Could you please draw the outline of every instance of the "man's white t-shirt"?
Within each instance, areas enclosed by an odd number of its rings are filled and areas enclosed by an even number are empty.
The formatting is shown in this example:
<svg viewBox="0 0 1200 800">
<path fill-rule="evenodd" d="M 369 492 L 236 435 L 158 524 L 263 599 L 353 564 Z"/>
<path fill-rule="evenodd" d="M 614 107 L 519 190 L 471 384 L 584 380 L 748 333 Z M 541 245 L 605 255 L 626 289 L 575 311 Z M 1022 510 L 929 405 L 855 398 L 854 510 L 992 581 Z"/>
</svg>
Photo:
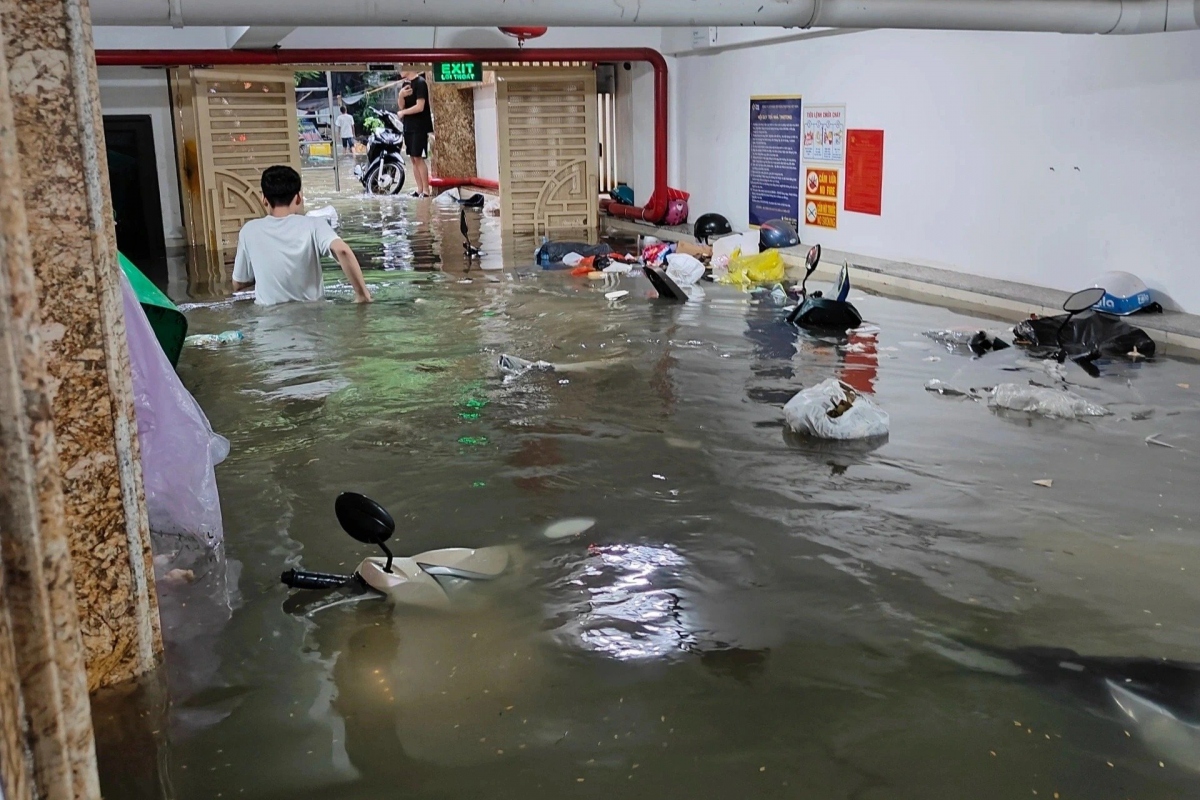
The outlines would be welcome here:
<svg viewBox="0 0 1200 800">
<path fill-rule="evenodd" d="M 339 115 L 336 119 L 336 124 L 339 130 L 340 137 L 344 139 L 349 138 L 354 138 L 355 134 L 355 122 L 352 115 L 347 113 Z"/>
<path fill-rule="evenodd" d="M 331 246 L 339 238 L 326 219 L 293 214 L 285 217 L 268 216 L 247 222 L 240 231 L 233 278 L 238 283 L 255 283 L 255 304 L 270 305 L 292 301 L 308 302 L 323 299 L 324 287 L 320 258 L 331 254 Z"/>
</svg>

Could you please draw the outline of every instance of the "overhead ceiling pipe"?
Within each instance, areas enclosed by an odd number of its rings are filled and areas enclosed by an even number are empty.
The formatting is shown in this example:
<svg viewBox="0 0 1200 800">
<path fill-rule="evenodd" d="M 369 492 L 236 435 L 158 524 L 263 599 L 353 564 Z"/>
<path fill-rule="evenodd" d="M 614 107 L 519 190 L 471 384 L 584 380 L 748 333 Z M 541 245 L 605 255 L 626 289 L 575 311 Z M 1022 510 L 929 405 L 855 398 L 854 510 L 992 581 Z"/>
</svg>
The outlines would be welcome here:
<svg viewBox="0 0 1200 800">
<path fill-rule="evenodd" d="M 155 67 L 205 66 L 322 65 L 387 63 L 395 64 L 447 61 L 472 61 L 514 63 L 577 62 L 595 63 L 616 62 L 647 62 L 654 69 L 654 191 L 646 207 L 624 207 L 623 215 L 654 223 L 664 221 L 668 206 L 668 65 L 659 51 L 648 48 L 525 48 L 520 49 L 415 50 L 353 49 L 194 50 L 97 50 L 96 55 L 97 66 L 132 66 Z"/>
<path fill-rule="evenodd" d="M 390 0 L 386 2 L 331 2 L 327 0 L 283 0 L 279 2 L 237 0 L 90 0 L 93 25 L 216 26 L 290 25 L 295 26 L 505 26 L 536 24 L 564 27 L 622 26 L 673 27 L 733 26 L 936 29 L 1112 34 L 1130 34 L 1200 28 L 1200 0 L 507 0 L 503 2 L 469 2 L 465 0 Z"/>
</svg>

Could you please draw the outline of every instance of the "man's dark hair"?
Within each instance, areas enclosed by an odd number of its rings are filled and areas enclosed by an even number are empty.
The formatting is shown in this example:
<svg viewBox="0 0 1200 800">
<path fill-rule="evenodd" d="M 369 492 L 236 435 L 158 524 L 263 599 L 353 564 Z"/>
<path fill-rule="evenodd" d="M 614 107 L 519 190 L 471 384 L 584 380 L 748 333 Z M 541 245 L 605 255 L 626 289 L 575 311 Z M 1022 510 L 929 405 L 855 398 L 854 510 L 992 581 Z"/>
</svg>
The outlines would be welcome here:
<svg viewBox="0 0 1200 800">
<path fill-rule="evenodd" d="M 261 179 L 261 189 L 264 196 L 271 207 L 287 206 L 291 204 L 302 189 L 301 175 L 292 168 L 284 165 L 278 165 L 267 168 L 263 173 Z"/>
</svg>

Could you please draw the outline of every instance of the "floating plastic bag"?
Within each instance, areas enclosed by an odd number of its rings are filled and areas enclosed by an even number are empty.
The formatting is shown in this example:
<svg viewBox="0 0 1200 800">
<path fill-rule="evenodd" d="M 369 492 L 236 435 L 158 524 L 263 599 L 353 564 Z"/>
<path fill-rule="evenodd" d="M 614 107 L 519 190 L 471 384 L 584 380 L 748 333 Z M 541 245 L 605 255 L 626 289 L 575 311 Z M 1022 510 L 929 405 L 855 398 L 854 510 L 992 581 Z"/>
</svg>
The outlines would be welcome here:
<svg viewBox="0 0 1200 800">
<path fill-rule="evenodd" d="M 680 287 L 690 286 L 698 281 L 703 277 L 705 270 L 704 265 L 697 259 L 691 255 L 680 253 L 675 253 L 668 256 L 666 274 Z"/>
<path fill-rule="evenodd" d="M 722 283 L 733 284 L 745 289 L 754 284 L 782 282 L 785 278 L 786 270 L 781 253 L 777 250 L 769 250 L 765 252 L 748 256 L 742 256 L 739 250 L 731 256 L 728 268 L 728 274 L 721 279 Z"/>
<path fill-rule="evenodd" d="M 213 347 L 227 344 L 238 343 L 244 340 L 244 336 L 241 331 L 235 330 L 231 330 L 216 334 L 196 334 L 185 338 L 184 342 L 186 345 L 202 347 Z"/>
<path fill-rule="evenodd" d="M 214 467 L 229 454 L 229 441 L 213 432 L 202 409 L 183 385 L 160 346 L 129 282 L 122 274 L 121 279 L 144 486 L 150 529 L 158 533 L 193 535 L 212 546 L 223 538 L 221 510 Z"/>
<path fill-rule="evenodd" d="M 923 335 L 943 345 L 951 352 L 970 352 L 978 356 L 993 350 L 1000 350 L 1008 348 L 1009 344 L 990 332 L 984 330 L 964 328 L 925 331 Z"/>
<path fill-rule="evenodd" d="M 844 382 L 832 378 L 798 393 L 784 406 L 784 415 L 788 426 L 795 432 L 823 439 L 846 440 L 865 439 L 886 436 L 889 432 L 890 422 L 888 414 Z"/>
<path fill-rule="evenodd" d="M 990 407 L 1037 414 L 1047 417 L 1065 419 L 1080 419 L 1086 417 L 1105 416 L 1111 414 L 1109 410 L 1069 391 L 1051 389 L 1029 385 L 1023 386 L 1009 383 L 999 385 L 993 390 L 988 402 Z"/>
<path fill-rule="evenodd" d="M 324 218 L 332 228 L 336 229 L 339 224 L 339 214 L 333 206 L 325 206 L 320 208 L 309 211 L 306 216 L 318 218 Z"/>
</svg>

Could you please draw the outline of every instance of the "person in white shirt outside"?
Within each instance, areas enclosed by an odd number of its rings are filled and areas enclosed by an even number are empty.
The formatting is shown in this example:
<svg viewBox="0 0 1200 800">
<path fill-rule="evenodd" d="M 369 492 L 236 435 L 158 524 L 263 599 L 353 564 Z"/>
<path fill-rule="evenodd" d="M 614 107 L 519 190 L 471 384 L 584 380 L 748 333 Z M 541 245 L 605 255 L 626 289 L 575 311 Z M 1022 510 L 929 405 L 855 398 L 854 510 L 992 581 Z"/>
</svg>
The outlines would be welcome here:
<svg viewBox="0 0 1200 800">
<path fill-rule="evenodd" d="M 346 107 L 342 106 L 340 110 L 340 114 L 335 118 L 335 126 L 341 141 L 342 152 L 345 154 L 353 155 L 353 150 L 355 138 L 355 121 L 352 115 L 348 113 Z"/>
<path fill-rule="evenodd" d="M 240 231 L 233 275 L 235 292 L 254 287 L 256 304 L 267 306 L 291 301 L 312 302 L 324 298 L 324 284 L 320 260 L 322 256 L 330 256 L 337 261 L 354 291 L 356 303 L 370 303 L 371 299 L 357 259 L 350 247 L 335 233 L 326 218 L 304 216 L 301 176 L 291 167 L 276 165 L 265 170 L 261 179 L 262 198 L 268 216 L 247 222 Z"/>
</svg>

